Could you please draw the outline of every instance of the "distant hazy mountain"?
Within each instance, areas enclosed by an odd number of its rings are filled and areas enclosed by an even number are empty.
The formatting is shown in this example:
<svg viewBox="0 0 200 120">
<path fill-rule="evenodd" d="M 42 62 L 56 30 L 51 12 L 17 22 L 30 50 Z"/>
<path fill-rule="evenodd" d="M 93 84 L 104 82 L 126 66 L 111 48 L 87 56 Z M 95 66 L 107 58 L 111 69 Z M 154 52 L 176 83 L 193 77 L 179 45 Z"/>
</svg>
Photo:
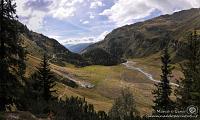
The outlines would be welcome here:
<svg viewBox="0 0 200 120">
<path fill-rule="evenodd" d="M 64 46 L 72 52 L 77 53 L 81 53 L 81 51 L 88 47 L 88 46 L 92 44 L 93 43 L 81 43 L 77 44 L 67 44 Z"/>
<path fill-rule="evenodd" d="M 139 22 L 134 24 L 128 25 L 118 28 L 114 30 L 106 36 L 104 40 L 89 46 L 89 47 L 84 50 L 83 53 L 91 52 L 92 51 L 93 53 L 92 49 L 100 48 L 106 51 L 112 55 L 114 56 L 121 57 L 129 58 L 142 57 L 153 55 L 153 54 L 158 53 L 167 45 L 169 45 L 173 55 L 174 60 L 177 61 L 182 60 L 182 54 L 188 52 L 185 52 L 187 46 L 186 41 L 186 36 L 188 32 L 193 30 L 196 29 L 200 32 L 200 8 L 192 8 L 194 9 L 185 10 L 177 12 L 171 15 L 163 15 L 143 22 Z"/>
</svg>

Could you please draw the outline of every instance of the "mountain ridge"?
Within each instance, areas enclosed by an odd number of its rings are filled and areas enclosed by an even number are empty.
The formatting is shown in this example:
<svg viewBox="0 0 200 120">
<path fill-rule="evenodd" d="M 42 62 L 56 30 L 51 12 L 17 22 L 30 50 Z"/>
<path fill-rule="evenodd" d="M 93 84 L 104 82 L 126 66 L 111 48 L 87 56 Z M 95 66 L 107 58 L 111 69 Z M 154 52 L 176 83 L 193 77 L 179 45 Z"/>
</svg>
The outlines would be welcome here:
<svg viewBox="0 0 200 120">
<path fill-rule="evenodd" d="M 192 9 L 176 12 L 170 15 L 169 14 L 156 17 L 145 21 L 123 26 L 116 29 L 115 29 L 106 36 L 103 41 L 101 41 L 92 45 L 91 45 L 83 51 L 82 50 L 82 54 L 86 53 L 92 49 L 99 48 L 103 49 L 109 53 L 115 56 L 117 56 L 123 58 L 134 58 L 150 56 L 151 55 L 161 51 L 166 45 L 169 45 L 172 52 L 174 54 L 173 59 L 174 61 L 178 61 L 182 60 L 181 56 L 181 52 L 185 51 L 186 43 L 186 39 L 185 39 L 188 32 L 193 30 L 195 29 L 199 30 L 200 28 L 200 8 L 192 8 Z"/>
<path fill-rule="evenodd" d="M 49 61 L 57 64 L 64 65 L 64 61 L 65 62 L 80 66 L 88 65 L 89 63 L 87 60 L 80 55 L 76 53 L 74 53 L 70 51 L 62 45 L 56 40 L 52 38 L 50 38 L 42 34 L 31 31 L 24 25 L 21 23 L 17 21 L 18 30 L 19 34 L 19 40 L 20 38 L 24 45 L 24 46 L 26 49 L 27 53 L 33 56 L 40 58 L 42 58 L 43 54 L 46 52 L 48 56 L 51 61 Z"/>
</svg>

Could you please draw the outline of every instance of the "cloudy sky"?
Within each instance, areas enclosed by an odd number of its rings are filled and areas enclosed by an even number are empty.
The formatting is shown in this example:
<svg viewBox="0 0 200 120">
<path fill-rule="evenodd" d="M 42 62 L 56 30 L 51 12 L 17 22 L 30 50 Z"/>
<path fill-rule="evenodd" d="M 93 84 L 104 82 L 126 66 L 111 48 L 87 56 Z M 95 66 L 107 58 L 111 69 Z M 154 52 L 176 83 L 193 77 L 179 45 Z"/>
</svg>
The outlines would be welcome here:
<svg viewBox="0 0 200 120">
<path fill-rule="evenodd" d="M 103 39 L 106 34 L 116 28 L 124 25 L 146 20 L 163 14 L 170 14 L 175 11 L 179 11 L 184 9 L 195 8 L 200 7 L 200 0 L 16 0 L 17 6 L 17 13 L 21 22 L 27 25 L 29 29 L 43 34 L 56 39 L 63 44 L 68 44 L 85 43 L 98 41 Z"/>
</svg>

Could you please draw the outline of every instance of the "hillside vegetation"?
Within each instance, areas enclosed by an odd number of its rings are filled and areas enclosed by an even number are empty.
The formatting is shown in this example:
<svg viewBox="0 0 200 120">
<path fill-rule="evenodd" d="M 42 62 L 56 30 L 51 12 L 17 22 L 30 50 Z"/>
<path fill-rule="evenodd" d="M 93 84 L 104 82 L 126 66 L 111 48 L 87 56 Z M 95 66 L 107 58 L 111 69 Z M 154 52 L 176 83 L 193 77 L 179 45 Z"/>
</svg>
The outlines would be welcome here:
<svg viewBox="0 0 200 120">
<path fill-rule="evenodd" d="M 193 9 L 180 11 L 175 13 L 171 15 L 163 15 L 146 21 L 133 24 L 124 26 L 116 29 L 114 30 L 106 36 L 104 40 L 95 44 L 91 45 L 85 50 L 84 49 L 83 53 L 91 52 L 91 49 L 100 48 L 104 49 L 104 50 L 113 55 L 116 56 L 123 58 L 134 58 L 151 56 L 151 55 L 161 51 L 166 45 L 169 45 L 173 55 L 173 61 L 175 62 L 179 62 L 184 59 L 184 58 L 183 54 L 185 50 L 187 45 L 186 44 L 188 32 L 193 30 L 195 29 L 199 30 L 200 28 L 200 17 L 199 12 L 200 8 L 195 8 Z"/>
<path fill-rule="evenodd" d="M 31 31 L 24 25 L 19 22 L 17 22 L 17 23 L 19 30 L 19 35 L 20 33 L 19 39 L 21 39 L 28 53 L 29 54 L 36 57 L 41 58 L 45 51 L 48 51 L 48 56 L 51 61 L 52 62 L 57 64 L 64 65 L 65 62 L 73 64 L 80 66 L 88 65 L 89 64 L 87 60 L 80 55 L 76 53 L 74 53 L 70 51 L 62 45 L 56 40 L 51 38 L 49 38 L 41 34 Z"/>
</svg>

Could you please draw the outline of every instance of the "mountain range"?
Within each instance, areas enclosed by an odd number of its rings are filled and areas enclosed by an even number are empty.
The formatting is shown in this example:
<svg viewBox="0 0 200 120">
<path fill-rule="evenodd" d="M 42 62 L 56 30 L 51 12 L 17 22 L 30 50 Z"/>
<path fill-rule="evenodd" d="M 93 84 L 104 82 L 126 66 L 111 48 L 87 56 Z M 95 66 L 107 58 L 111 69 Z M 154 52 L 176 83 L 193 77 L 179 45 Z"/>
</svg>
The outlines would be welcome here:
<svg viewBox="0 0 200 120">
<path fill-rule="evenodd" d="M 48 53 L 49 58 L 51 62 L 61 65 L 65 62 L 73 64 L 80 66 L 93 65 L 113 65 L 118 64 L 125 61 L 123 59 L 143 57 L 147 57 L 160 52 L 164 48 L 169 45 L 174 62 L 178 62 L 185 59 L 181 54 L 185 52 L 187 45 L 187 33 L 195 29 L 200 30 L 200 8 L 192 8 L 194 9 L 180 11 L 172 14 L 173 15 L 163 15 L 146 21 L 124 26 L 114 30 L 106 36 L 104 40 L 94 44 L 88 43 L 87 44 L 69 45 L 64 46 L 60 44 L 57 40 L 50 38 L 38 33 L 34 32 L 30 30 L 24 25 L 17 21 L 20 35 L 20 39 L 22 39 L 25 46 L 29 55 L 39 58 L 41 58 L 45 51 Z"/>
<path fill-rule="evenodd" d="M 105 50 L 106 51 L 112 55 L 121 58 L 130 58 L 147 57 L 157 53 L 167 46 L 169 46 L 173 59 L 174 62 L 178 62 L 184 59 L 182 55 L 186 49 L 184 49 L 188 46 L 186 44 L 188 32 L 193 30 L 195 29 L 199 30 L 200 28 L 200 8 L 192 8 L 194 9 L 185 10 L 173 13 L 174 14 L 168 15 L 162 15 L 158 17 L 142 22 L 139 22 L 134 24 L 128 25 L 118 28 L 114 30 L 106 36 L 104 40 L 97 43 L 91 45 L 83 51 L 81 52 L 85 54 L 96 48 Z"/>
<path fill-rule="evenodd" d="M 75 53 L 79 53 L 89 46 L 90 45 L 94 43 L 79 43 L 77 44 L 68 44 L 64 45 L 66 48 Z"/>
<path fill-rule="evenodd" d="M 69 49 L 62 45 L 56 40 L 43 35 L 32 31 L 27 28 L 26 26 L 21 23 L 17 21 L 17 25 L 19 30 L 19 40 L 20 38 L 22 42 L 27 51 L 28 55 L 38 58 L 42 59 L 43 56 L 45 52 L 46 52 L 49 58 L 50 62 L 59 65 L 63 66 L 66 64 L 64 63 L 69 63 L 73 64 L 77 66 L 99 65 L 113 65 L 121 63 L 121 62 L 120 58 L 112 57 L 112 55 L 103 50 L 95 52 L 96 53 L 98 53 L 99 58 L 98 56 L 98 61 L 96 61 L 96 56 L 97 54 L 93 54 L 81 55 L 77 53 L 79 52 L 89 45 L 91 44 L 84 44 L 72 46 L 69 47 Z M 106 52 L 106 57 L 104 57 L 104 55 Z M 108 58 L 110 59 L 105 59 Z"/>
</svg>

